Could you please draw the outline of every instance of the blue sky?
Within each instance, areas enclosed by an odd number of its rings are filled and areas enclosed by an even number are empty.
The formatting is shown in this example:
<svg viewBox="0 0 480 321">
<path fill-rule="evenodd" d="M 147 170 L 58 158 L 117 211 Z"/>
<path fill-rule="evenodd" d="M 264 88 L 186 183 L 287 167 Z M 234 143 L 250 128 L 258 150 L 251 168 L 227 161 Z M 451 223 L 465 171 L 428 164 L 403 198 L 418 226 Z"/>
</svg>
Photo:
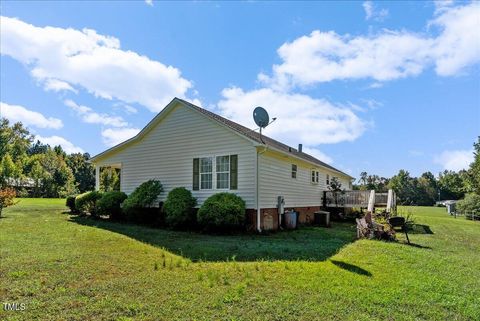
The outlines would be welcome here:
<svg viewBox="0 0 480 321">
<path fill-rule="evenodd" d="M 472 159 L 472 144 L 480 133 L 480 4 L 470 2 L 224 2 L 72 2 L 23 2 L 1 1 L 1 48 L 0 96 L 2 117 L 23 121 L 39 138 L 51 144 L 61 144 L 68 151 L 85 151 L 93 155 L 135 134 L 175 96 L 182 97 L 252 128 L 251 112 L 256 105 L 264 106 L 278 120 L 266 129 L 266 134 L 293 146 L 302 143 L 310 153 L 357 177 L 361 170 L 390 177 L 403 167 L 416 176 L 427 170 L 437 173 L 444 169 L 461 169 Z"/>
</svg>

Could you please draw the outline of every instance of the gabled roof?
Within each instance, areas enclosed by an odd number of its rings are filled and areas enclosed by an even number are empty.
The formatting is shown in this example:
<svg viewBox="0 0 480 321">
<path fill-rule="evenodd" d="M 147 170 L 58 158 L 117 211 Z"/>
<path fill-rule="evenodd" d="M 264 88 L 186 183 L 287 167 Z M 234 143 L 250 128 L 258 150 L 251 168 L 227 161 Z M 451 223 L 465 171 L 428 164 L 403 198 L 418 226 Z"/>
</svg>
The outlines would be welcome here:
<svg viewBox="0 0 480 321">
<path fill-rule="evenodd" d="M 353 177 L 333 167 L 306 153 L 297 150 L 276 140 L 260 134 L 246 127 L 205 109 L 195 105 L 185 100 L 178 98 L 174 98 L 166 107 L 135 136 L 126 141 L 115 146 L 91 158 L 90 161 L 93 162 L 97 159 L 104 156 L 108 153 L 115 151 L 119 148 L 139 139 L 147 133 L 159 120 L 164 113 L 173 106 L 175 102 L 180 102 L 184 105 L 196 111 L 217 122 L 250 140 L 261 145 L 266 145 L 282 153 L 301 159 L 305 161 L 331 170 L 342 174 L 351 178 Z"/>
</svg>

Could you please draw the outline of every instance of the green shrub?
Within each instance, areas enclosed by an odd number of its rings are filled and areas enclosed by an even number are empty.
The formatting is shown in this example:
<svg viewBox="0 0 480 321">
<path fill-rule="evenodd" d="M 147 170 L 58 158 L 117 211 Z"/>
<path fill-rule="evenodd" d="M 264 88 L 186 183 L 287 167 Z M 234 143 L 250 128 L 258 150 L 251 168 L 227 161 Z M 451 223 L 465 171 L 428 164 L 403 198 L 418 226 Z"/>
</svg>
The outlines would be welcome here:
<svg viewBox="0 0 480 321">
<path fill-rule="evenodd" d="M 159 180 L 150 180 L 143 183 L 134 190 L 125 200 L 122 204 L 122 208 L 126 215 L 128 219 L 135 220 L 137 215 L 141 214 L 143 208 L 148 208 L 153 206 L 158 197 L 163 191 L 163 187 Z"/>
<path fill-rule="evenodd" d="M 89 213 L 93 216 L 97 216 L 96 209 L 96 204 L 97 200 L 103 195 L 100 192 L 96 191 L 91 191 L 78 195 L 75 199 L 75 209 L 81 213 Z"/>
<path fill-rule="evenodd" d="M 197 216 L 198 222 L 208 230 L 226 230 L 237 229 L 245 224 L 245 201 L 240 197 L 234 194 L 228 193 L 219 193 L 213 195 L 206 200 L 198 211 Z"/>
<path fill-rule="evenodd" d="M 458 201 L 456 205 L 457 209 L 458 212 L 463 213 L 475 213 L 480 214 L 480 195 L 479 195 L 472 193 L 471 194 L 467 194 L 462 200 Z"/>
<path fill-rule="evenodd" d="M 187 189 L 183 187 L 179 187 L 173 189 L 169 192 L 163 208 L 165 212 L 165 219 L 167 224 L 173 227 L 187 226 L 195 222 L 196 217 L 195 215 L 194 208 L 197 203 L 191 192 Z"/>
<path fill-rule="evenodd" d="M 14 189 L 9 187 L 4 187 L 6 188 L 0 188 L 0 218 L 2 215 L 2 209 L 15 204 L 17 203 L 15 201 L 16 193 Z"/>
<path fill-rule="evenodd" d="M 105 192 L 97 202 L 96 204 L 97 210 L 98 215 L 103 215 L 108 216 L 112 219 L 116 220 L 120 220 L 122 218 L 122 214 L 121 203 L 128 197 L 124 192 L 116 191 L 111 191 L 109 192 Z"/>
<path fill-rule="evenodd" d="M 75 205 L 75 200 L 76 196 L 68 196 L 66 199 L 66 205 L 70 210 L 71 213 L 76 213 L 77 211 Z"/>
</svg>

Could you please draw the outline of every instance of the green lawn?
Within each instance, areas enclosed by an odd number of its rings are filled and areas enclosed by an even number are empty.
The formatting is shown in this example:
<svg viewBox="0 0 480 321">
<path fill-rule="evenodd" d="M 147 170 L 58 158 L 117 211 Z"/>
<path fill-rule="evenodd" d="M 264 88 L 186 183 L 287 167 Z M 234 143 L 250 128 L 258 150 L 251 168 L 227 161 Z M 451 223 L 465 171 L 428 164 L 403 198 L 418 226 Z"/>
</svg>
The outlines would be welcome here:
<svg viewBox="0 0 480 321">
<path fill-rule="evenodd" d="M 64 200 L 22 199 L 18 205 L 4 210 L 4 218 L 0 218 L 0 303 L 26 303 L 26 311 L 0 311 L 0 320 L 286 320 L 480 320 L 480 223 L 448 216 L 443 208 L 410 207 L 419 225 L 410 238 L 414 246 L 406 245 L 402 234 L 398 243 L 365 240 L 354 241 L 355 230 L 352 224 L 335 224 L 333 229 L 309 228 L 267 235 L 210 236 L 193 233 L 167 231 L 74 217 L 64 213 Z"/>
</svg>

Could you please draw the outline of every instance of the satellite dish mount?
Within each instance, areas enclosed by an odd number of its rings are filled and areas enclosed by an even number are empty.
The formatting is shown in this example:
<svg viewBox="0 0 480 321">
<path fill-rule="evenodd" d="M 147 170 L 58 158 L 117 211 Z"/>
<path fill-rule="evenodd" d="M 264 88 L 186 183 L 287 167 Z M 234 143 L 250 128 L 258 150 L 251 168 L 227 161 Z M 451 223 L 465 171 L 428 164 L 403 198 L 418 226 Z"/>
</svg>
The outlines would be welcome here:
<svg viewBox="0 0 480 321">
<path fill-rule="evenodd" d="M 262 136 L 262 129 L 266 127 L 271 123 L 270 120 L 268 113 L 264 108 L 259 106 L 254 109 L 253 114 L 253 118 L 255 122 L 259 127 L 260 131 L 260 140 L 265 144 L 263 141 Z M 276 118 L 273 118 L 272 122 L 276 120 Z"/>
</svg>

